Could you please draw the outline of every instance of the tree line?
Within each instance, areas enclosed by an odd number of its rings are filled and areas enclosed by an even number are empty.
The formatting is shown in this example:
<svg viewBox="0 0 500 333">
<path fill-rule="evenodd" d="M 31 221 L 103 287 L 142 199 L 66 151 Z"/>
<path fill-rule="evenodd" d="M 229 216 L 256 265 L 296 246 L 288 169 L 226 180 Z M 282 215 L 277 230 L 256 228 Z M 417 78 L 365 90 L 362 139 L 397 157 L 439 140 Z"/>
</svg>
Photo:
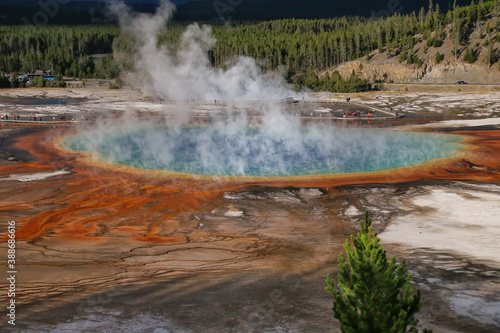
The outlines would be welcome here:
<svg viewBox="0 0 500 333">
<path fill-rule="evenodd" d="M 84 78 L 98 77 L 103 78 L 113 77 L 119 75 L 119 67 L 113 60 L 112 51 L 112 42 L 120 33 L 120 28 L 111 26 L 47 26 L 43 27 L 25 26 L 0 26 L 0 72 L 9 73 L 17 72 L 24 73 L 33 73 L 37 70 L 50 70 L 58 75 L 73 76 Z M 96 54 L 109 54 L 109 57 L 91 58 Z"/>
<path fill-rule="evenodd" d="M 422 8 L 420 12 L 403 15 L 397 14 L 383 18 L 344 17 L 318 20 L 286 19 L 261 22 L 244 22 L 232 27 L 214 24 L 212 30 L 218 42 L 209 53 L 210 62 L 215 66 L 223 68 L 237 56 L 248 56 L 259 60 L 265 70 L 273 70 L 285 68 L 288 80 L 300 86 L 337 91 L 368 89 L 369 85 L 351 77 L 341 78 L 337 74 L 319 75 L 322 71 L 336 67 L 347 61 L 367 56 L 375 50 L 398 56 L 401 62 L 420 65 L 421 61 L 414 53 L 414 46 L 419 40 L 425 40 L 427 46 L 439 47 L 447 37 L 454 40 L 455 46 L 454 54 L 458 57 L 468 44 L 471 33 L 478 27 L 484 32 L 484 44 L 495 53 L 494 42 L 499 41 L 500 5 L 498 0 L 472 2 L 470 6 L 455 6 L 445 13 L 431 0 L 427 9 Z M 0 26 L 0 72 L 33 72 L 38 69 L 50 70 L 59 75 L 83 78 L 113 78 L 119 75 L 120 70 L 128 70 L 133 68 L 135 41 L 131 36 L 112 25 L 94 26 L 51 26 L 43 27 L 21 26 Z M 187 23 L 169 23 L 159 38 L 159 44 L 166 44 L 175 48 Z M 496 57 L 491 57 L 490 61 L 497 61 Z M 471 52 L 467 51 L 468 60 Z"/>
</svg>

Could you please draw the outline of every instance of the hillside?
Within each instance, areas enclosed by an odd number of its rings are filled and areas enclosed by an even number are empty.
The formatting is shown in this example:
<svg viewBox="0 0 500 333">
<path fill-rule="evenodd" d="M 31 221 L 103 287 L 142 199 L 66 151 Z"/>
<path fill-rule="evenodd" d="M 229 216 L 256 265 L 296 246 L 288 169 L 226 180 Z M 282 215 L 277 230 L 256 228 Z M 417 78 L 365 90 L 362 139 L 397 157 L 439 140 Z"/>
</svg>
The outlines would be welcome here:
<svg viewBox="0 0 500 333">
<path fill-rule="evenodd" d="M 337 67 L 324 71 L 321 75 L 327 72 L 332 73 L 335 69 L 344 77 L 350 76 L 353 70 L 360 77 L 368 81 L 374 82 L 378 81 L 400 83 L 454 83 L 458 81 L 464 81 L 471 84 L 500 84 L 500 66 L 498 62 L 498 54 L 500 47 L 500 42 L 497 41 L 496 34 L 486 34 L 481 38 L 485 26 L 494 24 L 490 17 L 481 27 L 476 27 L 469 37 L 469 43 L 458 46 L 459 54 L 458 59 L 453 55 L 454 43 L 452 37 L 452 25 L 445 27 L 446 35 L 441 46 L 437 47 L 431 46 L 427 48 L 427 40 L 420 34 L 415 36 L 414 54 L 420 59 L 421 64 L 410 64 L 406 61 L 401 61 L 400 57 L 402 50 L 397 49 L 381 52 L 377 50 L 371 52 L 369 56 L 347 62 Z M 467 47 L 471 47 L 477 60 L 472 63 L 463 60 Z M 437 52 L 443 57 L 439 64 L 436 59 Z M 487 63 L 490 50 L 492 53 L 491 62 Z M 435 38 L 434 32 L 429 39 Z"/>
<path fill-rule="evenodd" d="M 300 85 L 305 85 L 316 91 L 324 90 L 346 92 L 370 89 L 374 83 L 454 83 L 460 81 L 473 84 L 500 84 L 499 50 L 500 46 L 500 1 L 479 1 L 478 4 L 456 8 L 443 14 L 434 7 L 430 6 L 428 11 L 421 11 L 418 15 L 400 16 L 396 15 L 380 21 L 376 28 L 376 43 L 364 56 L 349 59 L 349 52 L 344 52 L 344 59 L 337 64 L 326 69 L 297 74 L 293 79 Z M 339 45 L 349 50 L 349 42 Z"/>
</svg>

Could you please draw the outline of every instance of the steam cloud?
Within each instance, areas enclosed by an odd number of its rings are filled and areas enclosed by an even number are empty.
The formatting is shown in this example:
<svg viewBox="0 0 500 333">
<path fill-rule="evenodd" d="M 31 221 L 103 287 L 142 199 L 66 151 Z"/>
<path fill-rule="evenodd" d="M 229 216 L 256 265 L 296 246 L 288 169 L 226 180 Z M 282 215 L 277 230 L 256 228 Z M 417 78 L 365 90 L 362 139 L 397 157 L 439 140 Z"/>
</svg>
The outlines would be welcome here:
<svg viewBox="0 0 500 333">
<path fill-rule="evenodd" d="M 209 26 L 194 24 L 189 25 L 182 35 L 179 47 L 176 52 L 172 52 L 165 46 L 158 46 L 158 36 L 169 20 L 175 7 L 169 1 L 163 1 L 155 14 L 140 14 L 132 12 L 122 3 L 112 5 L 112 11 L 119 17 L 121 28 L 132 34 L 137 40 L 135 65 L 137 69 L 135 80 L 145 93 L 172 100 L 187 100 L 191 99 L 204 100 L 275 100 L 290 96 L 294 93 L 285 83 L 283 77 L 274 73 L 264 73 L 252 58 L 244 57 L 237 58 L 235 63 L 226 70 L 212 67 L 207 52 L 214 47 L 216 41 Z"/>
</svg>

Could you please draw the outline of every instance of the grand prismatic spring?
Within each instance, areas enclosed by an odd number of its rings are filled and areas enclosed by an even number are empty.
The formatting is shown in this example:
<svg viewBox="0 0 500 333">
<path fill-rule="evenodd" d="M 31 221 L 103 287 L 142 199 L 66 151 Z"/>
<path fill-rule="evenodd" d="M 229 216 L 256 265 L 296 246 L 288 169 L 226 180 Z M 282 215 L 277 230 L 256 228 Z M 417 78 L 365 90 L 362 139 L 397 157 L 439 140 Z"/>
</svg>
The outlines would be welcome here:
<svg viewBox="0 0 500 333">
<path fill-rule="evenodd" d="M 252 128 L 222 124 L 218 126 L 174 127 L 128 127 L 96 133 L 92 132 L 69 138 L 63 143 L 66 147 L 78 151 L 97 152 L 99 160 L 144 169 L 161 170 L 187 174 L 214 176 L 283 177 L 379 171 L 417 165 L 433 159 L 456 156 L 459 146 L 455 143 L 460 140 L 459 136 L 439 134 L 398 132 L 379 130 L 348 128 L 327 125 L 313 126 L 260 127 Z"/>
</svg>

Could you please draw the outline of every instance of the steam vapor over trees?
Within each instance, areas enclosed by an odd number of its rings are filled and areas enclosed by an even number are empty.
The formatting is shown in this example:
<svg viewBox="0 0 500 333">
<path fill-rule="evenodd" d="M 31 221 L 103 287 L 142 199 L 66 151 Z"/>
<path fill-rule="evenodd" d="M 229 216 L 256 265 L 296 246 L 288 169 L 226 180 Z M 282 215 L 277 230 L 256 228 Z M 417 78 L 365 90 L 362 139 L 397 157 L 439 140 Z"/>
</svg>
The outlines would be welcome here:
<svg viewBox="0 0 500 333">
<path fill-rule="evenodd" d="M 339 259 L 338 289 L 335 288 L 333 279 L 328 275 L 326 282 L 326 290 L 334 296 L 333 307 L 334 316 L 338 319 L 343 333 L 393 332 L 417 332 L 418 320 L 413 317 L 422 307 L 419 291 L 413 296 L 411 281 L 412 276 L 408 275 L 405 260 L 398 266 L 396 258 L 388 259 L 377 235 L 372 232 L 371 221 L 366 212 L 365 220 L 361 222 L 361 229 L 356 236 L 351 236 L 351 244 L 347 239 L 344 245 L 346 252 L 346 258 L 342 253 Z M 424 333 L 432 331 L 424 329 Z"/>
</svg>

